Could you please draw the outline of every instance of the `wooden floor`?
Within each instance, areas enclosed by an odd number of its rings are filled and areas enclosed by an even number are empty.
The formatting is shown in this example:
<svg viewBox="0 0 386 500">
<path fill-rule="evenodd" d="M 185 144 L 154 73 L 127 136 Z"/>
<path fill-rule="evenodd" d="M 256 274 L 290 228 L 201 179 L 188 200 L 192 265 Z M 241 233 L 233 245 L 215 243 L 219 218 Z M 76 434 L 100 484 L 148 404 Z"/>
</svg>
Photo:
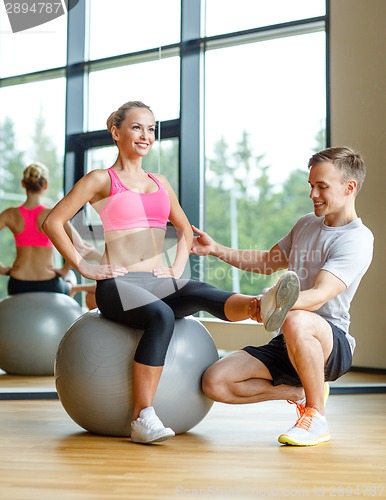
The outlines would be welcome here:
<svg viewBox="0 0 386 500">
<path fill-rule="evenodd" d="M 84 500 L 204 498 L 222 498 L 233 499 L 253 498 L 336 497 L 370 498 L 386 497 L 386 393 L 380 394 L 332 394 L 328 400 L 327 413 L 332 439 L 329 443 L 309 448 L 297 448 L 282 446 L 277 441 L 277 436 L 292 426 L 295 420 L 295 408 L 285 402 L 269 402 L 251 405 L 234 406 L 215 403 L 207 416 L 191 431 L 163 443 L 147 446 L 132 444 L 129 439 L 95 436 L 84 431 L 69 418 L 58 400 L 0 400 L 0 500 Z M 41 381 L 43 389 L 51 379 L 43 377 Z"/>
</svg>

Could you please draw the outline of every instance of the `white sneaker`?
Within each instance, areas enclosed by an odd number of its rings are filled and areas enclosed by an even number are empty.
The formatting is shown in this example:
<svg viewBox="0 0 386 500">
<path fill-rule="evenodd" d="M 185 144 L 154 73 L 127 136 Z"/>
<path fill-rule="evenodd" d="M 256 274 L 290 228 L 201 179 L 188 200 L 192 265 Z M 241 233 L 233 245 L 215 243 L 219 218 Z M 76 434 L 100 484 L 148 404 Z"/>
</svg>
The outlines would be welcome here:
<svg viewBox="0 0 386 500">
<path fill-rule="evenodd" d="M 325 416 L 320 414 L 314 407 L 307 407 L 294 426 L 286 433 L 279 436 L 278 441 L 283 444 L 298 446 L 313 446 L 330 440 L 330 436 L 327 421 Z"/>
<path fill-rule="evenodd" d="M 267 331 L 274 332 L 280 329 L 284 321 L 287 314 L 298 298 L 300 291 L 300 284 L 299 279 L 295 272 L 291 271 L 286 271 L 281 277 L 275 285 L 267 290 L 260 298 L 260 314 L 264 324 L 264 326 Z"/>
<path fill-rule="evenodd" d="M 156 415 L 153 407 L 147 407 L 142 410 L 139 417 L 131 423 L 131 441 L 136 443 L 147 444 L 163 441 L 176 435 L 173 430 L 169 428 L 165 428 L 161 421 Z"/>
</svg>

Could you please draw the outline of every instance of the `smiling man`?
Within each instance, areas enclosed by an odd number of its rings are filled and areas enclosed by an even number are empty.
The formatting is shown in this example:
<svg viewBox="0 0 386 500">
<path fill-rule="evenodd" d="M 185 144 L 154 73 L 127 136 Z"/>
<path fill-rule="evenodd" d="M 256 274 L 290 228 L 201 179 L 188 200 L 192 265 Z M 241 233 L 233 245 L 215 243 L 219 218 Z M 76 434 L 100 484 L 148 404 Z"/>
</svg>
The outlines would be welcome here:
<svg viewBox="0 0 386 500">
<path fill-rule="evenodd" d="M 206 233 L 194 228 L 198 235 L 194 241 L 192 252 L 197 255 L 213 255 L 230 264 L 247 271 L 266 274 L 289 268 L 299 276 L 301 290 L 298 298 L 289 312 L 278 334 L 267 345 L 246 347 L 225 357 L 208 368 L 203 377 L 203 390 L 211 399 L 232 404 L 244 404 L 272 400 L 287 400 L 296 405 L 299 417 L 293 428 L 278 437 L 280 443 L 297 446 L 315 445 L 329 440 L 330 436 L 325 413 L 325 406 L 329 389 L 327 381 L 336 380 L 351 368 L 355 339 L 349 334 L 350 304 L 362 278 L 371 263 L 373 251 L 373 235 L 357 215 L 355 205 L 356 196 L 364 181 L 366 170 L 362 156 L 348 147 L 327 148 L 315 154 L 309 160 L 310 197 L 313 202 L 314 211 L 299 219 L 290 232 L 268 251 L 239 250 L 228 248 L 216 242 Z"/>
</svg>

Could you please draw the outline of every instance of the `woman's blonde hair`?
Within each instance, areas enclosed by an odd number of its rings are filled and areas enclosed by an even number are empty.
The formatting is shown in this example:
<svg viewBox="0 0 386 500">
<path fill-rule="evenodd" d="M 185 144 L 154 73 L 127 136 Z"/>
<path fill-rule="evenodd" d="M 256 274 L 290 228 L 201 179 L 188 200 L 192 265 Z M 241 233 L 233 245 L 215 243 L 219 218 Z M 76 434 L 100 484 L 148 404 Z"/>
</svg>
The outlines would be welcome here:
<svg viewBox="0 0 386 500">
<path fill-rule="evenodd" d="M 44 164 L 38 162 L 34 162 L 25 168 L 23 172 L 23 179 L 24 185 L 27 191 L 34 192 L 38 192 L 42 190 L 48 182 L 49 172 L 47 168 Z"/>
<path fill-rule="evenodd" d="M 143 108 L 149 110 L 154 116 L 154 114 L 150 107 L 140 101 L 128 101 L 122 105 L 115 111 L 111 113 L 106 122 L 107 129 L 110 133 L 113 126 L 114 126 L 118 129 L 120 128 L 122 123 L 125 119 L 128 112 L 133 109 Z"/>
</svg>

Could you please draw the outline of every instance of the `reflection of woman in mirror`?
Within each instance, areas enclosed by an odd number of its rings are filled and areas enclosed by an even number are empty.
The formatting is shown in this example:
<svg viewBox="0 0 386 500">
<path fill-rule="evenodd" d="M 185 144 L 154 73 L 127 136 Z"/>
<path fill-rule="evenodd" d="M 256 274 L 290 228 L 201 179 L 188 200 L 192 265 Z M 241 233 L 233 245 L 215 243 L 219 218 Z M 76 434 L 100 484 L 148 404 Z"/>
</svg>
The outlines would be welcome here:
<svg viewBox="0 0 386 500">
<path fill-rule="evenodd" d="M 8 287 L 8 295 L 30 292 L 53 292 L 73 295 L 78 292 L 85 291 L 89 294 L 87 301 L 92 306 L 95 292 L 95 284 L 78 285 L 71 278 L 71 265 L 67 262 L 60 268 L 54 268 L 54 247 L 50 239 L 42 230 L 42 223 L 51 209 L 43 205 L 43 197 L 48 186 L 48 169 L 42 163 L 32 163 L 23 172 L 22 185 L 26 192 L 26 201 L 20 206 L 6 209 L 0 215 L 0 229 L 9 228 L 14 236 L 16 251 L 16 258 L 11 266 L 3 266 L 0 262 L 0 274 L 9 276 Z M 89 258 L 99 260 L 101 256 L 94 248 L 84 241 L 69 222 L 66 226 L 67 232 L 80 251 Z"/>
</svg>

